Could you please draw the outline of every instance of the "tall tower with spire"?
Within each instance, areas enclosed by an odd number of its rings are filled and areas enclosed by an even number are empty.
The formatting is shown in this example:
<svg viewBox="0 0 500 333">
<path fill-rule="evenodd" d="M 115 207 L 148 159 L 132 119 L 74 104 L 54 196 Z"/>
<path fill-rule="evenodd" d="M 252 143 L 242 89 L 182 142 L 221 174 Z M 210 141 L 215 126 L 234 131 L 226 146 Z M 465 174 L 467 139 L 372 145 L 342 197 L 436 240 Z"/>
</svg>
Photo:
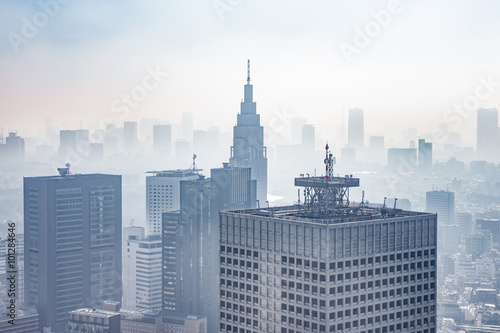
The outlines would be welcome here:
<svg viewBox="0 0 500 333">
<path fill-rule="evenodd" d="M 253 85 L 250 84 L 250 60 L 248 60 L 247 84 L 244 87 L 244 99 L 241 103 L 241 107 L 240 112 L 237 116 L 237 124 L 234 128 L 233 133 L 233 145 L 231 148 L 230 164 L 235 167 L 251 167 L 251 178 L 257 180 L 257 198 L 263 207 L 267 199 L 267 153 L 264 144 L 264 130 L 260 123 L 260 115 L 256 113 L 256 104 L 253 100 Z"/>
</svg>

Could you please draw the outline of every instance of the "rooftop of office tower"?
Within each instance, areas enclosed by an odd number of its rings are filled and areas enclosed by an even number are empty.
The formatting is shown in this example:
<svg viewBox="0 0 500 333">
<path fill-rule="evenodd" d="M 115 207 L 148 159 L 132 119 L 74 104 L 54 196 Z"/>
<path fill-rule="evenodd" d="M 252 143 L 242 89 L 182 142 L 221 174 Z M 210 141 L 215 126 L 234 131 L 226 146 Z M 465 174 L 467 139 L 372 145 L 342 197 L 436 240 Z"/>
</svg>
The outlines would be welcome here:
<svg viewBox="0 0 500 333">
<path fill-rule="evenodd" d="M 397 209 L 397 198 L 393 207 L 387 207 L 384 200 L 384 205 L 368 205 L 363 199 L 357 203 L 350 201 L 349 194 L 350 188 L 359 186 L 359 178 L 354 178 L 351 174 L 343 177 L 333 176 L 333 167 L 336 158 L 330 153 L 328 143 L 325 148 L 326 152 L 325 163 L 325 175 L 312 177 L 308 175 L 295 178 L 295 185 L 303 188 L 302 201 L 300 194 L 296 204 L 288 206 L 260 208 L 231 211 L 235 213 L 257 216 L 263 216 L 278 219 L 283 219 L 316 224 L 334 224 L 376 220 L 384 220 L 390 218 L 398 218 L 421 215 L 434 215 L 429 213 L 409 211 Z"/>
</svg>

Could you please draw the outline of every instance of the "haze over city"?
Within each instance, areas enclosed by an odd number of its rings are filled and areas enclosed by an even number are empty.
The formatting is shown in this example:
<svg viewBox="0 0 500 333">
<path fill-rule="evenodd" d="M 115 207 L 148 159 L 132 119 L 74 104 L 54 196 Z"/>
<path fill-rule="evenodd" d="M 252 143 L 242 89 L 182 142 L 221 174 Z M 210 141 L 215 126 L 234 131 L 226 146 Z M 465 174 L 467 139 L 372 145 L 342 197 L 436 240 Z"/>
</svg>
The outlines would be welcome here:
<svg viewBox="0 0 500 333">
<path fill-rule="evenodd" d="M 277 1 L 211 0 L 203 2 L 127 1 L 0 1 L 0 303 L 0 332 L 214 333 L 219 332 L 257 333 L 348 332 L 476 333 L 500 331 L 500 87 L 498 2 L 393 0 L 387 1 Z"/>
<path fill-rule="evenodd" d="M 235 6 L 221 7 L 226 1 L 209 1 L 200 4 L 182 3 L 170 4 L 162 1 L 138 2 L 68 2 L 24 43 L 13 43 L 10 32 L 23 37 L 23 16 L 30 20 L 42 9 L 37 2 L 4 1 L 0 6 L 2 39 L 0 43 L 2 127 L 34 135 L 47 116 L 60 126 L 66 122 L 73 127 L 97 127 L 103 117 L 119 122 L 121 114 L 113 113 L 112 102 L 142 82 L 149 66 L 169 73 L 167 78 L 126 116 L 127 120 L 136 121 L 142 118 L 157 118 L 163 121 L 179 122 L 181 112 L 193 112 L 198 127 L 203 129 L 216 125 L 228 132 L 234 123 L 233 115 L 241 91 L 238 85 L 244 72 L 241 65 L 249 57 L 254 62 L 253 77 L 264 120 L 269 119 L 273 109 L 285 109 L 296 116 L 307 117 L 326 138 L 341 122 L 349 107 L 362 107 L 366 113 L 366 130 L 371 133 L 390 133 L 396 140 L 401 132 L 393 128 L 417 127 L 420 133 L 431 133 L 443 119 L 443 112 L 474 92 L 481 76 L 492 76 L 496 83 L 499 79 L 496 57 L 499 45 L 493 42 L 499 24 L 494 15 L 499 4 L 490 0 L 480 6 L 467 1 L 454 2 L 398 1 L 398 10 L 360 52 L 347 61 L 342 51 L 342 42 L 355 46 L 356 29 L 365 30 L 366 25 L 375 20 L 372 14 L 388 9 L 389 1 L 339 1 L 328 4 L 316 2 L 286 1 L 262 2 L 234 1 Z M 473 120 L 455 129 L 462 132 L 469 145 L 473 143 Z M 495 94 L 479 106 L 488 107 L 497 105 L 500 98 Z"/>
</svg>

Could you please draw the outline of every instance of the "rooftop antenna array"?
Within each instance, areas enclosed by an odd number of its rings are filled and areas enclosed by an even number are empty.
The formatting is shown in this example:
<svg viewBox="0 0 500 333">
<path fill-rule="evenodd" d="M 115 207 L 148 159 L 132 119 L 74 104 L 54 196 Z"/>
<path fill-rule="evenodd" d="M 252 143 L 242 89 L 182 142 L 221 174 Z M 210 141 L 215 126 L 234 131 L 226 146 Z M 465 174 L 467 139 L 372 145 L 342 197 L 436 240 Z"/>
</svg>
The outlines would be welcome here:
<svg viewBox="0 0 500 333">
<path fill-rule="evenodd" d="M 326 180 L 331 179 L 333 179 L 333 166 L 336 162 L 336 159 L 330 151 L 329 148 L 328 142 L 327 141 L 325 148 L 326 154 L 325 159 L 324 161 L 326 170 L 325 177 Z"/>
<path fill-rule="evenodd" d="M 325 147 L 326 154 L 324 162 L 325 164 L 326 176 L 310 177 L 308 173 L 306 177 L 295 178 L 295 186 L 304 187 L 304 201 L 301 207 L 303 214 L 316 217 L 323 217 L 336 215 L 353 208 L 349 206 L 349 187 L 359 187 L 359 179 L 347 174 L 345 177 L 333 177 L 333 166 L 335 163 L 335 158 L 330 152 L 328 142 Z"/>
<path fill-rule="evenodd" d="M 192 162 L 193 160 L 191 167 L 188 169 L 194 171 L 194 172 L 198 172 L 202 170 L 203 169 L 198 169 L 196 165 L 196 161 L 197 155 L 193 153 Z"/>
<path fill-rule="evenodd" d="M 71 175 L 70 168 L 71 164 L 70 163 L 66 163 L 65 168 L 57 168 L 58 172 L 59 172 L 60 176 L 67 176 Z"/>
</svg>

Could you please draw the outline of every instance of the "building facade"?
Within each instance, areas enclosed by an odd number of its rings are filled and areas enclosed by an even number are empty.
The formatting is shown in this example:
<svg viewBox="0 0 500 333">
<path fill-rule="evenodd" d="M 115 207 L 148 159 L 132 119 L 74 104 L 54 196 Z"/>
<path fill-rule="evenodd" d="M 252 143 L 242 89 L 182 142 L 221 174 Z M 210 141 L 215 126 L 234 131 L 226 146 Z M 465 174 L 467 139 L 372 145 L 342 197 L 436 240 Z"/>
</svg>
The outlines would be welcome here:
<svg viewBox="0 0 500 333">
<path fill-rule="evenodd" d="M 260 209 L 220 212 L 220 332 L 275 332 L 282 333 L 315 332 L 415 332 L 436 333 L 436 215 L 398 210 L 349 206 L 348 199 L 338 190 L 353 186 L 355 179 L 343 179 L 336 177 L 327 181 L 319 177 L 309 177 L 295 182 L 323 196 L 319 201 L 317 196 L 307 197 L 301 205 Z"/>
<path fill-rule="evenodd" d="M 123 247 L 123 307 L 130 310 L 145 310 L 160 311 L 162 308 L 162 241 L 160 235 L 153 235 L 145 236 L 145 229 L 141 227 L 126 227 L 123 232 L 124 236 Z"/>
<path fill-rule="evenodd" d="M 225 209 L 231 209 L 249 207 L 255 207 L 256 195 L 256 181 L 251 179 L 251 168 L 233 168 L 226 164 L 224 168 L 212 169 L 211 178 L 206 179 L 202 176 L 197 180 L 181 181 L 181 203 L 179 211 L 163 213 L 163 308 L 193 315 L 206 316 L 208 321 L 208 332 L 216 332 L 218 328 L 218 281 L 219 267 L 218 262 L 219 238 L 218 211 Z"/>
<path fill-rule="evenodd" d="M 68 326 L 70 333 L 86 333 L 91 332 L 114 333 L 120 333 L 120 314 L 115 312 L 90 308 L 81 308 L 70 312 L 70 320 Z"/>
<path fill-rule="evenodd" d="M 101 304 L 103 300 L 121 301 L 121 239 L 122 211 L 121 176 L 98 174 L 69 174 L 69 168 L 61 168 L 59 176 L 24 178 L 24 189 L 25 303 L 38 309 L 41 328 L 51 328 L 54 332 L 63 329 L 69 319 L 69 312 L 83 306 L 91 306 Z"/>
<path fill-rule="evenodd" d="M 152 175 L 146 177 L 146 208 L 147 232 L 149 234 L 161 234 L 162 213 L 171 211 L 178 210 L 180 206 L 180 182 L 183 180 L 191 180 L 196 179 L 199 177 L 197 173 L 192 170 L 167 170 L 165 171 L 151 171 Z"/>
</svg>

